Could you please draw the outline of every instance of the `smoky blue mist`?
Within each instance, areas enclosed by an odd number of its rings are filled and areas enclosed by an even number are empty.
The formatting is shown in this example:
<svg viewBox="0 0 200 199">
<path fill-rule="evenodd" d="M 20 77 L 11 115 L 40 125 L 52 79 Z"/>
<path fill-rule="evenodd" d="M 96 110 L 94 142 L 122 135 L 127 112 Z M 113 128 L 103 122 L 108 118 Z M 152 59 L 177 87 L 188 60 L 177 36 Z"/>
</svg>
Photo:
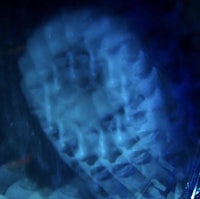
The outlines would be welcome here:
<svg viewBox="0 0 200 199">
<path fill-rule="evenodd" d="M 54 13 L 44 17 L 42 21 L 28 30 L 22 52 L 17 59 L 18 69 L 10 70 L 13 78 L 15 70 L 19 70 L 17 85 L 18 91 L 11 87 L 13 98 L 11 107 L 5 106 L 5 112 L 13 112 L 9 109 L 14 108 L 17 122 L 13 119 L 7 119 L 9 115 L 3 115 L 9 122 L 9 128 L 15 132 L 9 141 L 2 133 L 1 139 L 20 150 L 20 166 L 25 164 L 26 173 L 42 191 L 45 186 L 49 186 L 51 190 L 46 196 L 50 199 L 68 197 L 89 199 L 118 198 L 133 199 L 139 198 L 148 199 L 197 198 L 199 193 L 199 179 L 198 108 L 198 71 L 196 54 L 192 50 L 192 45 L 186 35 L 186 28 L 182 20 L 183 11 L 181 3 L 162 4 L 157 2 L 156 7 L 143 1 L 136 3 L 124 2 L 124 7 L 120 7 L 121 3 L 116 1 L 114 6 L 112 2 L 105 2 L 106 7 L 113 5 L 112 9 L 101 9 L 94 6 L 76 6 L 72 9 L 63 8 Z M 21 180 L 17 189 L 17 182 L 8 188 L 6 181 L 0 189 L 0 193 L 11 198 L 20 193 L 20 188 L 30 181 Z M 6 164 L 0 168 L 0 178 L 6 173 L 2 169 L 9 169 Z M 18 146 L 14 141 L 14 135 L 18 137 Z"/>
</svg>

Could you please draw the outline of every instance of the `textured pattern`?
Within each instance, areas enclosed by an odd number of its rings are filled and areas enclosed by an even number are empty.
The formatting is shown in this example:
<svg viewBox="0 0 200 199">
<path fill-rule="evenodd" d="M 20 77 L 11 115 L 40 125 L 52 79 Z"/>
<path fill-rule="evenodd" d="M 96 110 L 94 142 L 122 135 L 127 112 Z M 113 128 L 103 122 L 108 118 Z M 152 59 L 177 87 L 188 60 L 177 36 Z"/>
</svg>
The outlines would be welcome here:
<svg viewBox="0 0 200 199">
<path fill-rule="evenodd" d="M 42 28 L 38 29 L 28 41 L 26 54 L 20 60 L 20 68 L 23 76 L 22 85 L 23 91 L 33 113 L 37 116 L 46 135 L 53 144 L 63 160 L 80 176 L 86 181 L 96 198 L 146 198 L 150 199 L 179 198 L 180 192 L 173 189 L 176 178 L 176 170 L 169 162 L 173 155 L 179 152 L 179 142 L 172 141 L 181 131 L 185 120 L 185 112 L 177 102 L 176 95 L 173 91 L 171 85 L 166 83 L 164 75 L 161 80 L 158 69 L 149 65 L 144 51 L 136 38 L 117 17 L 101 16 L 94 12 L 81 11 L 60 16 L 56 18 Z"/>
</svg>

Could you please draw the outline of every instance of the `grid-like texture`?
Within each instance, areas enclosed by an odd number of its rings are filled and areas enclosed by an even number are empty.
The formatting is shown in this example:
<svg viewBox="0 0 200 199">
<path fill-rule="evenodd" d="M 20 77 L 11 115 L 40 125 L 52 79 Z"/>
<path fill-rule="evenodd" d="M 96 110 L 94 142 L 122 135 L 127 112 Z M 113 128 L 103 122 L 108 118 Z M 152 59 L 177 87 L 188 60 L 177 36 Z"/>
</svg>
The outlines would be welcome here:
<svg viewBox="0 0 200 199">
<path fill-rule="evenodd" d="M 144 52 L 137 39 L 121 22 L 118 18 L 105 16 L 101 17 L 91 12 L 78 12 L 60 16 L 35 32 L 28 42 L 26 54 L 20 60 L 20 68 L 23 75 L 22 85 L 23 90 L 31 109 L 37 116 L 46 135 L 53 144 L 63 160 L 79 175 L 88 183 L 96 196 L 100 198 L 137 198 L 160 199 L 178 197 L 179 193 L 173 188 L 177 177 L 177 170 L 170 162 L 178 151 L 180 141 L 174 141 L 184 125 L 185 114 L 176 101 L 170 86 L 163 77 L 162 82 L 157 68 L 149 65 Z"/>
</svg>

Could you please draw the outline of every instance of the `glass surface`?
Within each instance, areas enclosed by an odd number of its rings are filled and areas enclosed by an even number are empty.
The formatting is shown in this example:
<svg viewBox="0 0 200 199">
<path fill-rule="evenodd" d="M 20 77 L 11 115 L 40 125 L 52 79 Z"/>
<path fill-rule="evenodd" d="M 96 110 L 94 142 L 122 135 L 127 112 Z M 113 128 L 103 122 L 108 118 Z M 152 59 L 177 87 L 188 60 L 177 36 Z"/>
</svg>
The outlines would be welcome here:
<svg viewBox="0 0 200 199">
<path fill-rule="evenodd" d="M 0 95 L 0 196 L 12 198 L 58 198 L 99 199 L 103 198 L 148 199 L 196 199 L 200 197 L 199 169 L 199 80 L 200 70 L 198 65 L 199 53 L 199 15 L 198 11 L 199 3 L 195 1 L 181 3 L 177 1 L 167 1 L 163 4 L 159 1 L 126 1 L 114 1 L 81 2 L 77 1 L 70 2 L 34 3 L 30 2 L 4 5 L 1 9 L 0 32 L 0 86 L 1 90 Z M 24 186 L 19 186 L 22 181 Z"/>
</svg>

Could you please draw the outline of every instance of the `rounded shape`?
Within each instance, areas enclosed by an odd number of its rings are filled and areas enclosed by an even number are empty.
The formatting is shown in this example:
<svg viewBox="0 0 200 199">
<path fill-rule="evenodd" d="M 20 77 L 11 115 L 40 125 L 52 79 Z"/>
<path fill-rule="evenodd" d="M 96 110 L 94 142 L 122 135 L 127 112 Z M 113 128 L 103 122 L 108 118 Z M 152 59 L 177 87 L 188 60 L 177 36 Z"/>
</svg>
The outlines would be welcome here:
<svg viewBox="0 0 200 199">
<path fill-rule="evenodd" d="M 178 131 L 179 117 L 171 127 L 166 110 L 168 106 L 163 94 L 165 91 L 161 88 L 160 78 L 157 68 L 150 66 L 145 57 L 145 53 L 137 38 L 119 18 L 113 16 L 96 14 L 95 11 L 88 10 L 80 11 L 74 12 L 69 12 L 54 19 L 36 31 L 28 41 L 26 54 L 18 61 L 23 76 L 22 83 L 23 92 L 30 106 L 39 120 L 45 134 L 53 144 L 60 156 L 74 171 L 88 182 L 93 182 L 102 192 L 112 196 L 118 196 L 122 198 L 136 198 L 137 193 L 145 191 L 150 198 L 155 198 L 151 183 L 151 179 L 161 175 L 166 176 L 173 174 L 165 168 L 161 160 L 166 149 L 170 150 L 172 141 Z M 160 183 L 167 183 L 168 177 Z M 174 100 L 173 94 L 169 103 Z"/>
</svg>

